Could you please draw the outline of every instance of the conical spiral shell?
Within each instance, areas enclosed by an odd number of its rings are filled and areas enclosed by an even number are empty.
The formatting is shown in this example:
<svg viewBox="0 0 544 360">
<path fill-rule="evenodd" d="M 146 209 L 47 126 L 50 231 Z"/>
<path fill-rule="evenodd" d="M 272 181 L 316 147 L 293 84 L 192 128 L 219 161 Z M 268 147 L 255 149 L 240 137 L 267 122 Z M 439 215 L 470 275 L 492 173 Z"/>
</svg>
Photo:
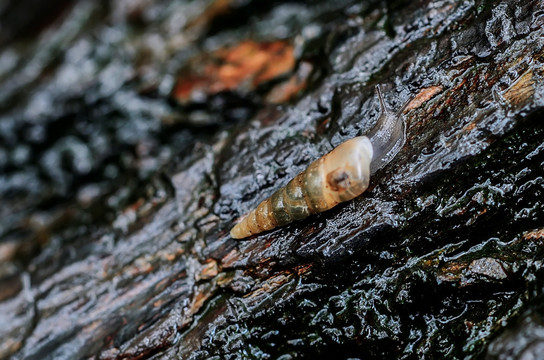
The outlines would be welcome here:
<svg viewBox="0 0 544 360">
<path fill-rule="evenodd" d="M 303 219 L 312 214 L 321 212 L 330 209 L 339 203 L 353 199 L 365 191 L 368 187 L 370 174 L 370 166 L 373 156 L 373 147 L 367 136 L 360 136 L 344 142 L 327 154 L 313 162 L 307 169 L 296 176 L 284 187 L 278 190 L 269 198 L 263 201 L 230 231 L 230 236 L 236 239 L 240 239 Z"/>
</svg>

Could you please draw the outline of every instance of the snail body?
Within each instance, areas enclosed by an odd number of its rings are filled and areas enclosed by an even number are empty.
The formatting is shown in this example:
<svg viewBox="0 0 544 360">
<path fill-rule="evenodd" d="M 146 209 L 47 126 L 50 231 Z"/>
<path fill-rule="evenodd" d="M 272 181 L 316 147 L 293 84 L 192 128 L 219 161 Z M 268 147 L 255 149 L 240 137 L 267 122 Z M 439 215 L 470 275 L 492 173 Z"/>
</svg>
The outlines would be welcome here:
<svg viewBox="0 0 544 360">
<path fill-rule="evenodd" d="M 284 187 L 278 190 L 270 197 L 263 201 L 240 222 L 234 226 L 230 232 L 231 238 L 240 239 L 289 224 L 294 221 L 301 220 L 313 214 L 328 210 L 340 203 L 351 200 L 363 193 L 368 187 L 371 175 L 391 161 L 404 145 L 405 139 L 405 126 L 401 115 L 402 110 L 395 114 L 387 110 L 379 86 L 377 91 L 381 107 L 381 114 L 375 127 L 366 136 L 358 136 L 344 142 L 328 153 L 310 164 L 307 169 L 297 175 Z"/>
</svg>

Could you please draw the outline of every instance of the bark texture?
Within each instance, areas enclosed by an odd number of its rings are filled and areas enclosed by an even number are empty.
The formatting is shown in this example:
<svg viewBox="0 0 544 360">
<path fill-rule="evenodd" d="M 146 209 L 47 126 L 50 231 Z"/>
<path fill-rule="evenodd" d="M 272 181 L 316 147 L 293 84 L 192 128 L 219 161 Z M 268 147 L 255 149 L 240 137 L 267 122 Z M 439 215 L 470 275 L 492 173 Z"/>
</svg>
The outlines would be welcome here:
<svg viewBox="0 0 544 360">
<path fill-rule="evenodd" d="M 36 0 L 7 1 L 0 8 L 0 320 L 0 359 L 142 359 L 443 358 L 523 359 L 541 356 L 544 346 L 544 267 L 544 3 L 538 0 L 454 1 L 313 1 L 177 1 L 145 0 L 50 2 L 46 12 Z M 405 113 L 408 140 L 394 160 L 372 178 L 368 192 L 329 211 L 243 241 L 232 240 L 227 233 L 239 218 L 332 148 L 371 129 L 380 113 L 374 87 L 379 84 L 392 111 L 409 102 Z"/>
</svg>

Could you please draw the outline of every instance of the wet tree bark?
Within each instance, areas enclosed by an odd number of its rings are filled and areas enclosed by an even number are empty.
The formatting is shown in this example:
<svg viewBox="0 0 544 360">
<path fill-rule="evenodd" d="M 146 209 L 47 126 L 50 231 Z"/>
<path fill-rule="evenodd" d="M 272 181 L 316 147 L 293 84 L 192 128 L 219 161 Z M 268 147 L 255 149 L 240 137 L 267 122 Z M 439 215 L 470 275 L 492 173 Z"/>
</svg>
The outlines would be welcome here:
<svg viewBox="0 0 544 360">
<path fill-rule="evenodd" d="M 39 1 L 9 1 L 0 8 L 0 280 L 0 359 L 123 359 L 168 358 L 192 359 L 299 358 L 537 358 L 544 347 L 543 271 L 544 211 L 544 3 L 540 1 L 319 1 L 309 4 L 295 1 L 108 1 L 52 2 L 47 11 L 25 12 Z M 398 155 L 372 178 L 369 190 L 354 200 L 307 219 L 242 241 L 230 238 L 229 231 L 238 219 L 318 158 L 342 142 L 371 129 L 380 113 L 374 86 L 380 85 L 391 110 L 404 109 L 408 139 Z"/>
</svg>

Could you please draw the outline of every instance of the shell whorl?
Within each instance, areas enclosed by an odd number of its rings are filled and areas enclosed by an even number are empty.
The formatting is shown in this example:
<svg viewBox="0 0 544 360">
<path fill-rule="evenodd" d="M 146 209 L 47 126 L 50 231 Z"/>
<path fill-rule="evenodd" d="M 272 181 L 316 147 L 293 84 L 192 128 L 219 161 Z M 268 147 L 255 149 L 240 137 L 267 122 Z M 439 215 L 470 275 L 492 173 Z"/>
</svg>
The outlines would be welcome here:
<svg viewBox="0 0 544 360">
<path fill-rule="evenodd" d="M 243 238 L 306 218 L 311 214 L 320 212 L 330 209 L 339 203 L 350 200 L 360 195 L 368 187 L 370 174 L 370 165 L 373 155 L 373 148 L 368 136 L 359 136 L 343 143 L 324 156 L 311 163 L 307 169 L 296 176 L 284 187 L 278 190 L 269 198 L 262 202 L 231 230 L 230 235 L 237 240 Z"/>
<path fill-rule="evenodd" d="M 278 190 L 269 198 L 260 203 L 258 207 L 250 212 L 241 222 L 234 226 L 230 233 L 231 237 L 239 239 L 263 232 L 305 218 L 311 214 L 320 212 L 330 209 L 339 203 L 350 200 L 358 196 L 366 190 L 369 184 L 369 177 L 389 163 L 397 154 L 404 145 L 406 137 L 405 123 L 402 114 L 410 102 L 406 103 L 401 110 L 396 113 L 389 111 L 386 106 L 380 88 L 376 86 L 381 108 L 381 113 L 376 124 L 366 136 L 359 136 L 344 142 L 327 154 L 310 164 L 308 168 L 293 179 L 284 187 Z"/>
</svg>

